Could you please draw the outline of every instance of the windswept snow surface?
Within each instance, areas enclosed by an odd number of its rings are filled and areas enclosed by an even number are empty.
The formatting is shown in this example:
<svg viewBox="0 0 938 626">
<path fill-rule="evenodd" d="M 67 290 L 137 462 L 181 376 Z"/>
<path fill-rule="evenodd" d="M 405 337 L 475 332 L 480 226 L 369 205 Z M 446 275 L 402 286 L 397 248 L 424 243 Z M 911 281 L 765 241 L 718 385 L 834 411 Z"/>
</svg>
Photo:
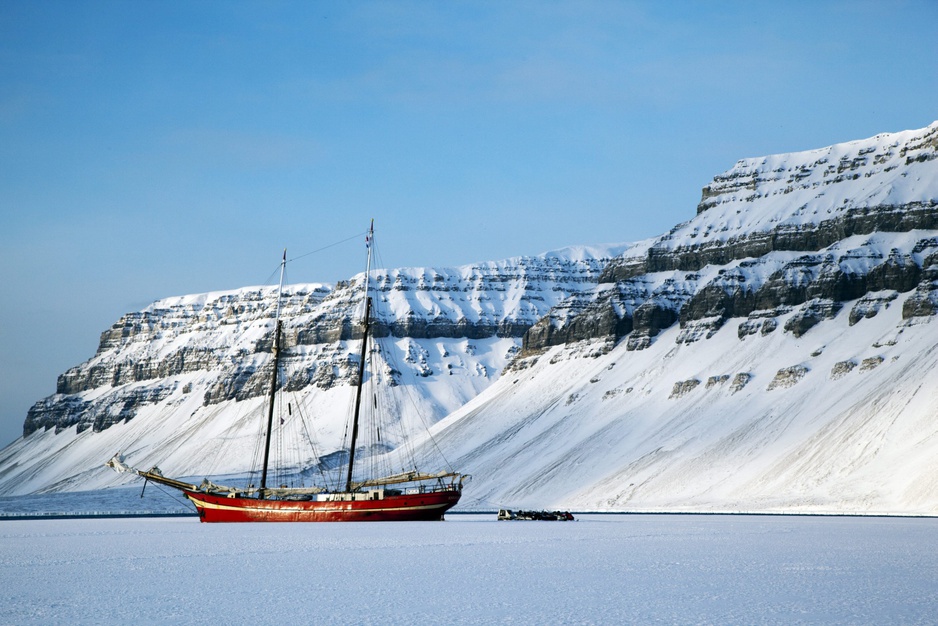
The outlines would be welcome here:
<svg viewBox="0 0 938 626">
<path fill-rule="evenodd" d="M 5 577 L 0 593 L 4 622 L 14 624 L 445 624 L 804 623 L 933 624 L 938 607 L 938 519 L 888 518 L 656 515 L 588 515 L 575 522 L 496 522 L 493 515 L 452 515 L 445 523 L 205 525 L 191 518 L 0 521 L 0 559 Z"/>
</svg>

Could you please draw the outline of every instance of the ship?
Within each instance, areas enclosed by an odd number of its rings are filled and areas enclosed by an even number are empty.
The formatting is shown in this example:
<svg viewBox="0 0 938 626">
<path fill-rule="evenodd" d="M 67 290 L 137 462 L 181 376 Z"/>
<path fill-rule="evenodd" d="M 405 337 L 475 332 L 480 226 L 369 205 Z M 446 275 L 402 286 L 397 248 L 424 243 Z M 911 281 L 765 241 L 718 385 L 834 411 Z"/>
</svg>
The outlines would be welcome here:
<svg viewBox="0 0 938 626">
<path fill-rule="evenodd" d="M 416 468 L 381 476 L 354 476 L 358 435 L 369 340 L 372 327 L 372 299 L 369 292 L 374 234 L 373 219 L 366 235 L 367 259 L 363 291 L 363 314 L 361 320 L 360 356 L 350 431 L 351 437 L 347 450 L 343 451 L 347 458 L 343 482 L 330 488 L 327 484 L 304 486 L 268 485 L 272 433 L 274 429 L 275 402 L 280 386 L 279 377 L 283 337 L 281 310 L 286 251 L 281 262 L 272 351 L 273 372 L 267 398 L 266 425 L 263 434 L 263 464 L 258 485 L 224 486 L 205 479 L 199 485 L 163 475 L 158 467 L 142 470 L 129 466 L 120 451 L 105 464 L 117 471 L 133 473 L 151 482 L 181 491 L 194 506 L 201 522 L 300 522 L 421 521 L 442 520 L 446 511 L 458 504 L 467 475 L 450 470 L 427 473 Z"/>
</svg>

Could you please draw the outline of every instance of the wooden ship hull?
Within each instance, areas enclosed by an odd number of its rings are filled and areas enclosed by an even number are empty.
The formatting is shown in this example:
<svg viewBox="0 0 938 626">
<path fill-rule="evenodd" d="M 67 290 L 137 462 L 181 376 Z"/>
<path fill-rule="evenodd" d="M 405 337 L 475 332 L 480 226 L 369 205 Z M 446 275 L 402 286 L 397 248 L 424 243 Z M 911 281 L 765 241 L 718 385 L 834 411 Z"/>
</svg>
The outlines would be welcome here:
<svg viewBox="0 0 938 626">
<path fill-rule="evenodd" d="M 275 500 L 210 494 L 185 490 L 185 495 L 196 507 L 201 522 L 325 522 L 348 521 L 425 521 L 442 520 L 445 512 L 459 501 L 461 493 L 458 487 L 422 493 L 387 495 L 381 498 L 369 499 L 358 498 L 361 494 L 334 494 L 337 499 L 319 500 Z"/>
</svg>

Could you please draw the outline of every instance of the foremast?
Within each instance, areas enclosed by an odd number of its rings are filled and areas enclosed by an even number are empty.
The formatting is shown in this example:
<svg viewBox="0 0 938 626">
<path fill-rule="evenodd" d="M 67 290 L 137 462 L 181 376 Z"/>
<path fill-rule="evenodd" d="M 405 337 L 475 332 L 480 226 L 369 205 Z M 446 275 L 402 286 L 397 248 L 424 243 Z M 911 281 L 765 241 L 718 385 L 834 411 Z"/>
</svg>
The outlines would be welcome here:
<svg viewBox="0 0 938 626">
<path fill-rule="evenodd" d="M 367 343 L 370 327 L 371 300 L 368 294 L 372 257 L 373 231 L 373 218 L 366 238 L 367 256 L 366 269 L 363 288 L 364 312 L 362 323 L 362 336 L 358 374 L 358 385 L 354 410 L 350 444 L 347 477 L 345 487 L 345 492 L 351 492 L 353 487 L 352 477 L 359 425 L 359 420 L 364 382 L 365 365 L 367 353 Z"/>
<path fill-rule="evenodd" d="M 275 319 L 275 330 L 273 346 L 273 369 L 269 394 L 267 423 L 261 483 L 258 492 L 258 498 L 265 499 L 267 492 L 267 481 L 271 440 L 275 402 L 279 371 L 280 348 L 282 331 L 281 311 L 283 286 L 286 260 L 286 249 L 284 249 L 280 271 L 280 278 L 277 299 L 277 305 Z"/>
</svg>

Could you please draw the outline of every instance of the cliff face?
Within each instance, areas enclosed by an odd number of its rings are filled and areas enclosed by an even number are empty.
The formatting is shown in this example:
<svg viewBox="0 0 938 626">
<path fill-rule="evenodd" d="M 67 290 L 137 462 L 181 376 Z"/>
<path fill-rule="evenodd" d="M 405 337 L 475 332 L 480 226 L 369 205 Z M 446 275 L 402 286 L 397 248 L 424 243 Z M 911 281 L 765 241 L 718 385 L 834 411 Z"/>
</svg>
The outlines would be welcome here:
<svg viewBox="0 0 938 626">
<path fill-rule="evenodd" d="M 696 217 L 610 263 L 601 276 L 602 287 L 589 294 L 580 294 L 562 304 L 526 333 L 524 347 L 527 353 L 575 340 L 603 337 L 618 339 L 628 335 L 631 348 L 644 349 L 659 332 L 678 322 L 682 328 L 718 327 L 734 318 L 770 318 L 766 312 L 802 307 L 801 321 L 786 329 L 800 335 L 818 318 L 838 309 L 840 304 L 876 291 L 916 292 L 904 309 L 908 316 L 935 313 L 934 266 L 938 261 L 938 247 L 934 233 L 938 228 L 938 122 L 923 130 L 883 135 L 813 151 L 742 160 L 704 188 Z M 700 332 L 684 333 L 683 338 L 698 337 Z"/>
<path fill-rule="evenodd" d="M 57 393 L 31 407 L 24 425 L 24 437 L 38 430 L 102 430 L 135 417 L 141 406 L 165 403 L 171 396 L 197 394 L 205 407 L 225 402 L 246 400 L 264 394 L 268 386 L 276 290 L 270 286 L 160 300 L 143 311 L 128 313 L 102 334 L 96 356 L 58 377 Z M 505 339 L 505 353 L 518 343 L 526 330 L 564 297 L 594 286 L 613 253 L 602 249 L 594 253 L 579 249 L 555 254 L 449 269 L 401 269 L 373 272 L 377 288 L 375 337 L 414 340 L 456 339 L 475 340 Z M 324 390 L 349 383 L 357 370 L 357 349 L 346 343 L 360 339 L 361 275 L 334 288 L 320 284 L 287 286 L 283 298 L 285 364 L 289 374 L 284 387 L 295 392 L 313 385 Z M 497 375 L 495 368 L 508 354 L 487 365 L 490 379 Z"/>
</svg>

